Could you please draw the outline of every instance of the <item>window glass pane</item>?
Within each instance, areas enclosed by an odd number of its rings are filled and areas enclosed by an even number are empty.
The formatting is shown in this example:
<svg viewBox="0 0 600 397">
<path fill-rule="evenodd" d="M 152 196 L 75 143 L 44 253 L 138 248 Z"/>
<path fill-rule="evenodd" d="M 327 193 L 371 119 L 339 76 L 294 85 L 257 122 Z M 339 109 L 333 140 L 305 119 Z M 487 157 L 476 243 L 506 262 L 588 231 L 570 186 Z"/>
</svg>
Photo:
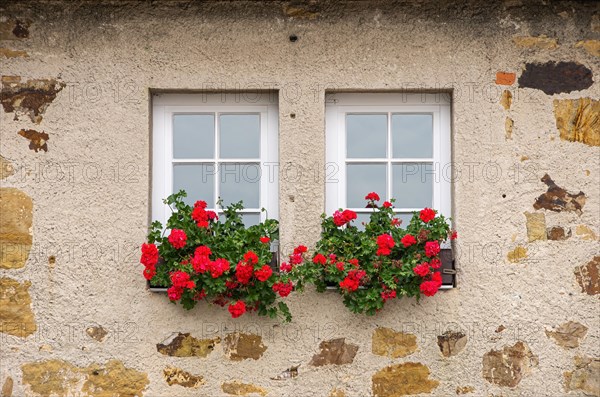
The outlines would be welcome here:
<svg viewBox="0 0 600 397">
<path fill-rule="evenodd" d="M 248 227 L 256 225 L 260 223 L 260 213 L 243 213 L 242 215 L 241 213 L 242 220 L 245 226 Z M 223 223 L 226 221 L 226 217 L 224 213 L 219 213 L 219 221 Z"/>
<path fill-rule="evenodd" d="M 247 158 L 256 159 L 260 157 L 260 118 L 259 114 L 222 114 L 219 119 L 220 125 L 220 158 Z"/>
<path fill-rule="evenodd" d="M 399 219 L 402 221 L 400 225 L 401 228 L 405 228 L 409 225 L 410 221 L 412 218 L 413 214 L 411 213 L 396 213 L 395 216 L 395 218 Z"/>
<path fill-rule="evenodd" d="M 260 213 L 246 213 L 242 215 L 242 218 L 245 226 L 248 227 L 256 225 L 260 223 Z"/>
<path fill-rule="evenodd" d="M 429 158 L 433 157 L 433 118 L 431 114 L 392 114 L 391 127 L 393 146 L 393 157 L 398 158 Z"/>
<path fill-rule="evenodd" d="M 347 186 L 346 190 L 347 194 L 347 206 L 351 208 L 365 208 L 368 202 L 363 198 L 370 192 L 376 192 L 382 197 L 387 197 L 386 184 L 386 172 L 387 164 L 348 164 L 346 169 L 347 173 Z"/>
<path fill-rule="evenodd" d="M 210 114 L 179 114 L 173 116 L 173 158 L 177 158 L 181 159 L 186 158 L 205 159 L 214 157 L 214 115 Z"/>
<path fill-rule="evenodd" d="M 346 114 L 346 136 L 347 158 L 383 158 L 387 156 L 387 115 L 383 114 Z"/>
<path fill-rule="evenodd" d="M 209 207 L 214 206 L 214 182 L 215 166 L 212 164 L 175 164 L 173 167 L 173 192 L 177 192 L 182 189 L 187 192 L 187 197 L 183 201 L 192 206 L 197 200 L 203 200 L 207 202 Z"/>
<path fill-rule="evenodd" d="M 261 171 L 259 163 L 225 163 L 219 165 L 219 194 L 223 201 L 224 206 L 243 200 L 244 208 L 260 208 L 260 185 Z"/>
<path fill-rule="evenodd" d="M 434 169 L 431 163 L 405 163 L 401 164 L 396 164 L 392 165 L 392 197 L 396 198 L 395 206 L 401 208 L 423 208 L 432 206 L 433 194 Z"/>
<path fill-rule="evenodd" d="M 357 219 L 352 222 L 351 225 L 355 226 L 361 231 L 365 230 L 365 226 L 364 224 L 368 223 L 370 220 L 371 213 L 357 213 Z"/>
</svg>

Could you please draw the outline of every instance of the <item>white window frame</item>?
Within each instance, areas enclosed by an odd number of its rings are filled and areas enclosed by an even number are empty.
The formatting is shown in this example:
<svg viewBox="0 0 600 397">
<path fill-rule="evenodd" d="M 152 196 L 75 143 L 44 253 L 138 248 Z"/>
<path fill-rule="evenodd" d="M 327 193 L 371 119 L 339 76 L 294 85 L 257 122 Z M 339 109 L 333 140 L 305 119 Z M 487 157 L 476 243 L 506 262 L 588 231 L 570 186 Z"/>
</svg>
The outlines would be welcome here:
<svg viewBox="0 0 600 397">
<path fill-rule="evenodd" d="M 434 163 L 434 178 L 432 207 L 445 216 L 450 218 L 452 205 L 451 190 L 451 142 L 450 95 L 442 93 L 334 93 L 326 95 L 326 162 L 336 167 L 338 177 L 326 180 L 326 211 L 329 215 L 339 208 L 346 208 L 346 162 L 356 163 L 367 162 L 383 163 L 381 159 L 346 159 L 346 136 L 345 129 L 346 115 L 352 113 L 388 113 L 387 187 L 388 194 L 392 195 L 392 179 L 391 164 L 407 162 L 414 163 Z M 433 157 L 396 160 L 392 160 L 391 127 L 391 115 L 399 113 L 429 113 L 433 115 Z M 394 208 L 398 212 L 419 211 L 423 208 Z M 382 199 L 390 199 L 379 192 Z M 356 211 L 365 209 L 349 208 Z"/>
<path fill-rule="evenodd" d="M 261 223 L 267 218 L 278 219 L 278 175 L 276 167 L 278 163 L 278 112 L 277 95 L 270 92 L 262 92 L 245 95 L 238 93 L 167 94 L 159 93 L 153 94 L 152 155 L 152 198 L 151 219 L 160 221 L 164 226 L 172 211 L 162 200 L 173 193 L 173 163 L 217 163 L 215 178 L 219 178 L 218 167 L 219 162 L 260 163 L 259 209 L 266 208 L 260 214 Z M 220 159 L 218 134 L 215 135 L 215 148 L 214 159 L 173 159 L 173 114 L 210 113 L 215 114 L 215 131 L 218 131 L 219 113 L 260 113 L 260 159 Z M 213 202 L 207 202 L 210 208 L 216 208 L 216 198 L 218 190 L 218 179 L 215 179 L 215 196 Z M 242 212 L 256 212 L 246 209 Z"/>
</svg>

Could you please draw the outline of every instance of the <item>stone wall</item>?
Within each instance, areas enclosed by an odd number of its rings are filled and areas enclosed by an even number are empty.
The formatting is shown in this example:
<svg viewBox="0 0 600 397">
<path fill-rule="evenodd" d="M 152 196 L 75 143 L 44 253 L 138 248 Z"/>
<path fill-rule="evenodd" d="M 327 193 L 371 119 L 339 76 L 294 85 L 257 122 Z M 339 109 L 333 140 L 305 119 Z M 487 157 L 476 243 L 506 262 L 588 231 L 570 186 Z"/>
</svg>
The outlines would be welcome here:
<svg viewBox="0 0 600 397">
<path fill-rule="evenodd" d="M 262 395 L 277 396 L 366 396 L 391 397 L 421 393 L 430 395 L 527 396 L 600 395 L 599 243 L 600 211 L 600 11 L 596 3 L 523 0 L 451 2 L 422 1 L 200 2 L 174 0 L 161 2 L 0 2 L 0 53 L 2 84 L 0 123 L 0 395 L 181 396 Z M 280 212 L 282 247 L 315 243 L 324 206 L 324 95 L 326 90 L 411 91 L 422 89 L 453 92 L 453 215 L 460 239 L 457 245 L 458 287 L 417 303 L 412 298 L 395 301 L 374 317 L 350 315 L 336 294 L 292 294 L 288 301 L 295 319 L 289 325 L 249 315 L 233 321 L 225 311 L 202 304 L 190 312 L 168 303 L 165 296 L 147 291 L 138 260 L 149 223 L 151 90 L 246 90 L 259 88 L 279 91 L 280 161 L 306 171 L 292 180 L 280 174 Z"/>
</svg>

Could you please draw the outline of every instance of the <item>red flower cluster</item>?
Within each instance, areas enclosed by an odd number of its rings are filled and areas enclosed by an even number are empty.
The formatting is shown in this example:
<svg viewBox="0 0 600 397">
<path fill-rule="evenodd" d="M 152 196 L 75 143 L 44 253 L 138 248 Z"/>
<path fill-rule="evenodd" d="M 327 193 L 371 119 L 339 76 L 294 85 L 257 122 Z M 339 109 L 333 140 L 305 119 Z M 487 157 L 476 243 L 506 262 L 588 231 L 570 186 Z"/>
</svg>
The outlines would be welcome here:
<svg viewBox="0 0 600 397">
<path fill-rule="evenodd" d="M 392 203 L 388 201 L 386 201 L 383 203 L 383 207 L 386 208 L 390 208 L 392 207 Z"/>
<path fill-rule="evenodd" d="M 429 263 L 425 262 L 423 262 L 413 268 L 413 272 L 417 275 L 421 277 L 423 277 L 427 276 L 430 272 L 430 270 Z"/>
<path fill-rule="evenodd" d="M 248 284 L 254 272 L 253 264 L 248 264 L 243 261 L 239 261 L 236 267 L 236 271 L 235 275 L 238 282 L 244 285 Z"/>
<path fill-rule="evenodd" d="M 217 214 L 213 211 L 206 211 L 207 203 L 204 201 L 197 201 L 194 206 L 191 216 L 196 222 L 198 227 L 204 228 L 208 228 L 210 220 L 214 220 L 218 219 Z"/>
<path fill-rule="evenodd" d="M 222 274 L 230 269 L 230 265 L 228 261 L 226 259 L 222 258 L 218 258 L 214 261 L 210 261 L 207 270 L 211 273 L 211 277 L 213 278 L 217 278 L 221 276 Z"/>
<path fill-rule="evenodd" d="M 422 282 L 420 286 L 420 291 L 426 296 L 432 296 L 436 294 L 442 284 L 442 278 L 440 272 L 436 272 L 431 275 L 431 280 Z"/>
<path fill-rule="evenodd" d="M 268 280 L 271 276 L 273 272 L 270 266 L 266 265 L 263 265 L 260 269 L 254 272 L 254 274 L 259 281 L 264 282 Z"/>
<path fill-rule="evenodd" d="M 434 257 L 435 256 L 440 252 L 440 248 L 439 244 L 437 240 L 433 240 L 435 241 L 429 241 L 425 243 L 425 252 L 426 256 L 430 257 Z"/>
<path fill-rule="evenodd" d="M 302 245 L 299 245 L 294 249 L 292 254 L 289 258 L 291 266 L 292 265 L 297 265 L 303 262 L 303 253 L 307 252 L 307 247 Z"/>
<path fill-rule="evenodd" d="M 228 307 L 228 310 L 233 318 L 237 318 L 244 314 L 246 311 L 246 306 L 244 302 L 242 301 L 238 301 L 234 304 L 230 304 Z"/>
<path fill-rule="evenodd" d="M 280 282 L 275 283 L 272 287 L 272 289 L 276 292 L 282 297 L 286 297 L 290 294 L 293 289 L 294 286 L 291 280 L 286 283 Z"/>
<path fill-rule="evenodd" d="M 270 242 L 270 238 L 266 236 L 262 236 L 264 237 L 260 237 L 260 242 L 264 244 L 266 244 Z"/>
<path fill-rule="evenodd" d="M 420 211 L 420 218 L 423 222 L 427 223 L 434 219 L 436 215 L 436 213 L 433 209 L 427 208 L 424 209 Z"/>
<path fill-rule="evenodd" d="M 410 234 L 406 234 L 401 240 L 402 245 L 403 244 L 406 249 L 417 242 L 415 238 L 415 237 Z"/>
<path fill-rule="evenodd" d="M 388 234 L 383 234 L 377 237 L 377 244 L 379 248 L 376 253 L 376 255 L 381 256 L 387 256 L 391 254 L 391 250 L 395 245 L 395 243 L 392 237 Z"/>
<path fill-rule="evenodd" d="M 307 247 L 303 245 L 300 245 L 295 248 L 294 247 L 293 253 L 296 254 L 300 254 L 304 253 L 308 251 L 308 249 Z"/>
<path fill-rule="evenodd" d="M 287 273 L 291 271 L 292 270 L 292 266 L 291 264 L 286 262 L 282 262 L 280 266 L 280 271 L 284 273 Z"/>
<path fill-rule="evenodd" d="M 378 194 L 374 192 L 370 192 L 365 196 L 365 200 L 374 201 L 379 201 L 380 199 L 379 195 Z"/>
<path fill-rule="evenodd" d="M 315 264 L 325 265 L 327 262 L 327 258 L 323 255 L 319 253 L 315 255 L 312 260 Z"/>
<path fill-rule="evenodd" d="M 145 266 L 143 273 L 145 279 L 150 280 L 153 278 L 156 273 L 156 265 L 158 262 L 159 257 L 159 253 L 157 247 L 153 244 L 148 244 L 144 243 L 141 248 L 142 254 L 139 262 Z"/>
<path fill-rule="evenodd" d="M 168 296 L 170 300 L 175 301 L 180 299 L 185 289 L 192 289 L 196 286 L 194 281 L 190 280 L 190 276 L 188 273 L 181 271 L 177 271 L 170 274 L 172 285 L 167 291 Z"/>
<path fill-rule="evenodd" d="M 211 261 L 209 257 L 212 253 L 209 247 L 205 246 L 200 246 L 195 249 L 194 255 L 191 259 L 192 266 L 195 272 L 200 273 L 210 272 L 212 278 L 216 278 L 220 277 L 224 273 L 229 270 L 230 266 L 229 262 L 223 258 L 218 258 L 214 261 Z"/>
<path fill-rule="evenodd" d="M 452 230 L 450 236 L 450 240 L 454 240 L 458 238 L 457 232 L 456 230 Z"/>
<path fill-rule="evenodd" d="M 396 298 L 397 294 L 395 290 L 385 290 L 381 292 L 381 296 L 384 302 L 388 300 Z"/>
<path fill-rule="evenodd" d="M 367 274 L 364 270 L 352 270 L 348 272 L 348 275 L 344 279 L 344 280 L 339 283 L 341 289 L 348 290 L 346 291 L 350 292 L 357 290 L 360 284 L 360 280 Z"/>
<path fill-rule="evenodd" d="M 178 229 L 173 229 L 168 237 L 168 240 L 171 245 L 176 249 L 178 249 L 182 248 L 186 245 L 187 237 L 187 236 L 184 230 Z"/>
<path fill-rule="evenodd" d="M 441 262 L 439 258 L 434 258 L 430 260 L 430 266 L 434 269 L 439 269 L 441 266 Z"/>
<path fill-rule="evenodd" d="M 340 211 L 338 210 L 334 212 L 333 217 L 334 224 L 339 227 L 340 227 L 348 223 L 353 220 L 357 219 L 357 215 L 354 211 L 348 210 Z"/>
<path fill-rule="evenodd" d="M 258 261 L 259 259 L 256 253 L 252 251 L 247 251 L 244 255 L 244 261 L 248 263 L 253 265 L 258 264 Z"/>
<path fill-rule="evenodd" d="M 209 247 L 205 246 L 200 246 L 195 249 L 194 255 L 191 259 L 192 266 L 197 273 L 204 273 L 207 269 L 209 265 L 210 261 L 209 257 L 212 253 Z"/>
</svg>

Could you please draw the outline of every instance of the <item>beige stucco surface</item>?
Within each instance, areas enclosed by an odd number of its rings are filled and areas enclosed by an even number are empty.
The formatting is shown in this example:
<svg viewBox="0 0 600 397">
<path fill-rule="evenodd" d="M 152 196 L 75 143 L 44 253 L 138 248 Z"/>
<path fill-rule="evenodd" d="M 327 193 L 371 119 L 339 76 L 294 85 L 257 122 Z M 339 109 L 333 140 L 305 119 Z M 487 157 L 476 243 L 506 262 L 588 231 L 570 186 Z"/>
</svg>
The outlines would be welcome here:
<svg viewBox="0 0 600 397">
<path fill-rule="evenodd" d="M 0 385 L 12 377 L 14 397 L 33 393 L 31 384 L 24 381 L 23 364 L 60 359 L 84 371 L 115 359 L 149 377 L 144 396 L 223 396 L 221 384 L 238 380 L 267 390 L 270 396 L 327 396 L 335 387 L 349 396 L 372 396 L 372 375 L 390 365 L 417 361 L 430 369 L 429 378 L 439 382 L 430 395 L 455 396 L 457 387 L 473 386 L 473 396 L 566 396 L 564 372 L 576 370 L 575 356 L 600 357 L 600 305 L 597 295 L 583 294 L 573 271 L 600 253 L 597 236 L 575 232 L 581 224 L 600 235 L 600 147 L 561 139 L 554 115 L 554 99 L 600 98 L 600 59 L 575 43 L 600 39 L 597 4 L 589 3 L 504 1 L 471 3 L 366 1 L 347 4 L 320 2 L 296 11 L 286 2 L 170 2 L 91 5 L 54 2 L 0 2 L 1 23 L 16 19 L 30 20 L 29 37 L 0 40 L 0 47 L 26 51 L 28 57 L 0 57 L 2 75 L 33 79 L 56 79 L 66 84 L 46 109 L 38 125 L 27 116 L 0 111 L 0 154 L 15 170 L 0 181 L 2 188 L 17 188 L 33 199 L 32 248 L 24 268 L 0 268 L 0 276 L 28 283 L 37 330 L 26 337 L 0 332 Z M 287 300 L 295 320 L 289 325 L 250 315 L 233 321 L 225 309 L 201 304 L 189 312 L 170 304 L 164 295 L 147 292 L 138 253 L 147 231 L 149 210 L 151 90 L 199 90 L 204 89 L 274 89 L 279 91 L 280 161 L 303 170 L 301 179 L 280 177 L 280 219 L 283 250 L 297 244 L 315 244 L 325 203 L 323 177 L 325 157 L 324 90 L 453 90 L 452 121 L 452 152 L 455 169 L 463 170 L 453 184 L 453 215 L 460 239 L 457 245 L 458 287 L 417 303 L 411 299 L 396 300 L 374 317 L 349 314 L 337 294 L 292 294 Z M 585 90 L 549 95 L 535 89 L 495 84 L 498 71 L 521 74 L 527 62 L 575 61 L 591 69 L 596 82 Z M 175 332 L 189 333 L 204 340 L 236 331 L 262 335 L 266 350 L 258 360 L 229 361 L 219 343 L 208 356 L 178 358 L 160 354 L 155 346 Z M 483 377 L 484 354 L 523 341 L 539 360 L 514 388 L 491 383 Z M 555 212 L 533 208 L 534 200 L 548 190 L 541 178 L 546 174 L 569 193 L 585 192 L 584 210 Z M 383 357 L 372 353 L 372 338 L 378 326 L 416 335 L 417 351 L 405 357 Z M 352 364 L 313 367 L 308 364 L 322 341 L 342 337 L 359 348 Z M 545 213 L 545 225 L 572 229 L 572 236 L 563 241 L 529 240 L 525 212 Z M 573 320 L 589 328 L 576 348 L 563 348 L 544 331 Z M 466 348 L 456 355 L 443 357 L 436 339 L 449 329 L 467 334 Z M 162 371 L 170 365 L 205 378 L 197 389 L 167 384 Z M 18 130 L 31 128 L 49 135 L 47 152 L 30 150 Z M 544 35 L 557 40 L 557 45 L 519 46 L 512 38 Z M 101 343 L 87 335 L 86 328 L 99 325 L 109 332 Z M 270 380 L 285 369 L 300 364 L 298 378 Z M 527 258 L 510 262 L 506 256 L 518 246 L 527 248 Z M 504 89 L 512 92 L 510 110 L 499 103 Z M 509 140 L 505 131 L 506 117 L 514 121 Z"/>
</svg>

